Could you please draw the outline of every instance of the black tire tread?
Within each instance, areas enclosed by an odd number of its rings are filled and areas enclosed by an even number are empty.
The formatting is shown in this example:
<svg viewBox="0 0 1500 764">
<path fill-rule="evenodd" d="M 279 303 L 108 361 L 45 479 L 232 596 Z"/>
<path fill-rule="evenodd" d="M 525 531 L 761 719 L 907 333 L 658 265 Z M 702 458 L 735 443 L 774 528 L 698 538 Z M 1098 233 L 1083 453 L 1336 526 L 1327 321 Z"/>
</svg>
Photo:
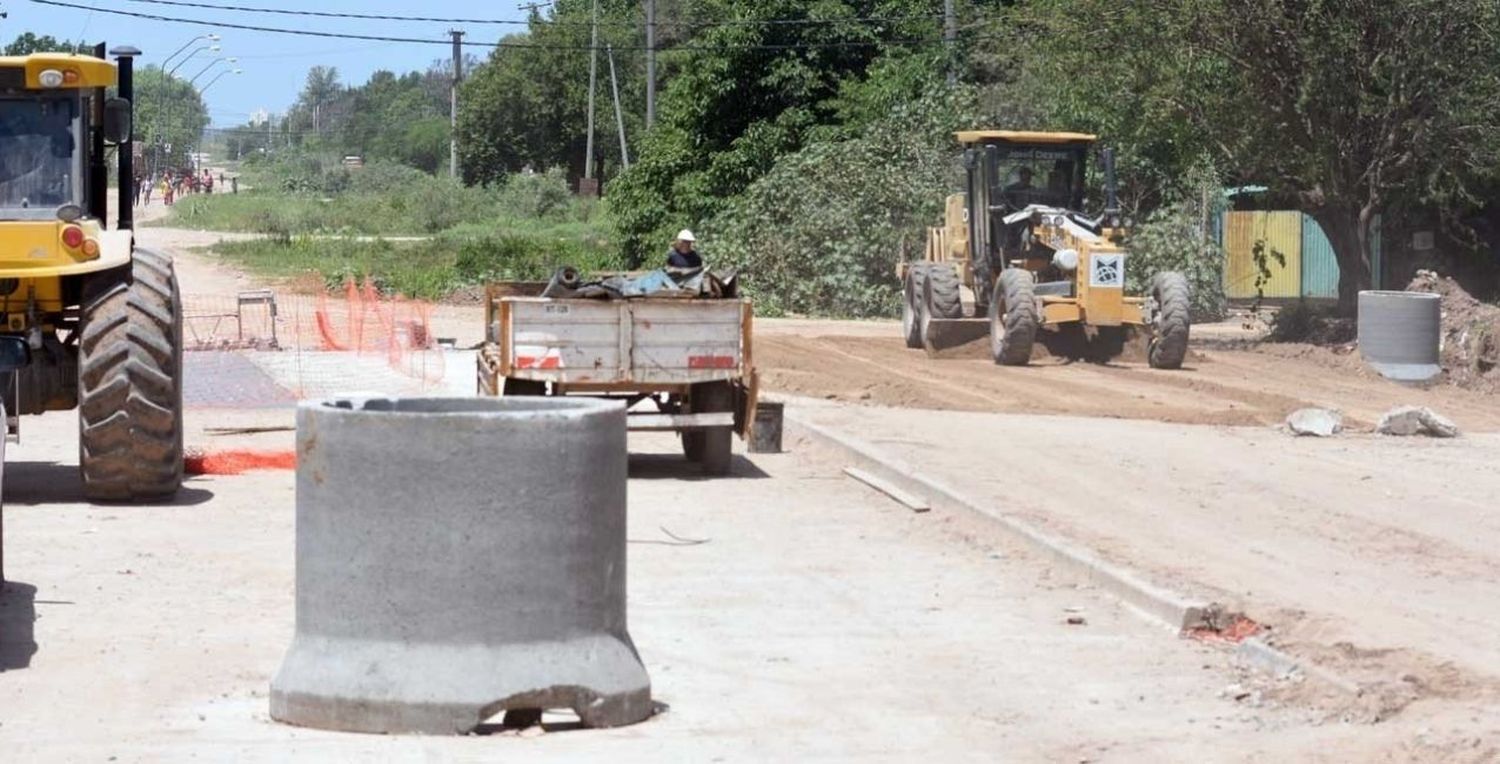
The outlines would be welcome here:
<svg viewBox="0 0 1500 764">
<path fill-rule="evenodd" d="M 926 275 L 931 263 L 921 262 L 911 264 L 903 285 L 903 331 L 905 344 L 908 349 L 919 349 L 923 347 L 921 332 L 922 320 L 922 296 L 924 292 Z"/>
<path fill-rule="evenodd" d="M 948 319 L 959 319 L 963 317 L 961 297 L 961 281 L 957 269 L 951 264 L 943 263 L 932 266 L 928 272 L 924 294 L 926 308 L 933 318 Z"/>
<path fill-rule="evenodd" d="M 705 475 L 722 476 L 730 473 L 732 465 L 732 427 L 720 427 L 696 431 L 695 436 L 698 461 Z M 694 385 L 692 408 L 694 413 L 714 413 L 733 411 L 733 391 L 728 382 L 711 382 Z"/>
<path fill-rule="evenodd" d="M 129 279 L 106 273 L 89 290 L 83 309 L 79 356 L 80 410 L 80 467 L 85 495 L 90 501 L 135 501 L 168 498 L 177 492 L 183 480 L 182 365 L 181 298 L 171 257 L 140 247 L 134 251 Z"/>
<path fill-rule="evenodd" d="M 1179 369 L 1184 362 L 1188 348 L 1190 329 L 1190 294 L 1188 282 L 1182 274 L 1175 272 L 1161 272 L 1154 277 L 1152 283 L 1152 293 L 1157 302 L 1157 314 L 1148 351 L 1148 362 L 1151 367 L 1161 369 Z"/>
<path fill-rule="evenodd" d="M 991 326 L 991 348 L 994 362 L 1001 365 L 1021 366 L 1029 363 L 1039 324 L 1034 293 L 1034 277 L 1030 272 L 1020 268 L 1008 268 L 1002 272 L 997 282 L 988 310 Z M 997 341 L 995 331 L 997 323 L 1003 328 L 1003 334 Z"/>
</svg>

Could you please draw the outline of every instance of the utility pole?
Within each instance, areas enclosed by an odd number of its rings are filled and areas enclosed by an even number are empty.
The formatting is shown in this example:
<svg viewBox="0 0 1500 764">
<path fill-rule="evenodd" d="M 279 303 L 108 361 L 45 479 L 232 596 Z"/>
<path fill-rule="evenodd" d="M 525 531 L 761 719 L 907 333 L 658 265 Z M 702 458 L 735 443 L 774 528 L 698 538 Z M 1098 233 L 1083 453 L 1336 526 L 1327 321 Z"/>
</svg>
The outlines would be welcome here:
<svg viewBox="0 0 1500 764">
<path fill-rule="evenodd" d="M 453 73 L 450 93 L 451 97 L 450 108 L 450 176 L 455 179 L 460 178 L 459 169 L 457 120 L 458 114 L 458 94 L 463 75 L 462 68 L 462 39 L 465 33 L 461 30 L 449 30 L 452 39 L 453 53 L 452 65 Z"/>
<path fill-rule="evenodd" d="M 656 39 L 655 0 L 645 0 L 645 25 L 646 67 L 646 124 L 648 129 L 654 125 L 656 114 Z"/>
<path fill-rule="evenodd" d="M 587 100 L 587 126 L 586 153 L 584 169 L 584 176 L 586 180 L 593 179 L 594 110 L 597 67 L 598 32 L 597 15 L 597 0 L 593 0 L 592 11 L 589 80 Z"/>
<path fill-rule="evenodd" d="M 956 41 L 957 29 L 953 0 L 944 0 L 944 30 L 945 50 L 948 56 L 947 69 L 947 82 L 950 86 L 956 84 L 956 66 L 954 58 L 954 46 Z"/>
<path fill-rule="evenodd" d="M 629 161 L 626 137 L 616 75 L 612 46 L 608 47 L 608 61 L 609 65 L 613 98 L 620 144 L 622 164 L 626 170 L 629 166 Z"/>
</svg>

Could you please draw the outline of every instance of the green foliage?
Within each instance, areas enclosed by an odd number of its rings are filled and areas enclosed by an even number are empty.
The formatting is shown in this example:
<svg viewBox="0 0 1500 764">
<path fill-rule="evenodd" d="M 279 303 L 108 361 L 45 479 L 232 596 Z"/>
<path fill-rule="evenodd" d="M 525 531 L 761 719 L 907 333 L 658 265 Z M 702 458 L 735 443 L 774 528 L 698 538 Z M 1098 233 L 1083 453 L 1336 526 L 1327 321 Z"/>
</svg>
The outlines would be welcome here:
<svg viewBox="0 0 1500 764">
<path fill-rule="evenodd" d="M 135 72 L 134 131 L 136 140 L 143 143 L 148 161 L 147 167 L 153 169 L 173 169 L 191 167 L 187 154 L 196 150 L 201 136 L 209 121 L 206 107 L 196 88 L 184 79 L 175 76 L 169 77 L 158 67 L 147 67 Z"/>
<path fill-rule="evenodd" d="M 1500 5 L 1490 0 L 1417 0 L 1387 3 L 1344 0 L 1290 3 L 1283 0 L 1178 0 L 1124 4 L 1110 0 L 1035 0 L 1022 6 L 1011 28 L 1026 82 L 1037 101 L 1050 104 L 1054 117 L 1105 135 L 1121 149 L 1121 167 L 1131 199 L 1148 208 L 1157 204 L 1175 179 L 1206 155 L 1225 168 L 1228 182 L 1268 184 L 1274 203 L 1313 214 L 1330 234 L 1341 269 L 1340 297 L 1351 309 L 1355 290 L 1370 286 L 1369 251 L 1355 232 L 1375 214 L 1427 207 L 1472 206 L 1483 184 L 1500 172 L 1500 45 Z"/>
<path fill-rule="evenodd" d="M 1224 289 L 1224 265 L 1227 257 L 1212 230 L 1215 218 L 1227 209 L 1216 172 L 1209 166 L 1200 166 L 1190 171 L 1188 178 L 1170 192 L 1170 202 L 1148 214 L 1145 220 L 1133 229 L 1126 243 L 1129 254 L 1126 289 L 1129 294 L 1145 294 L 1154 275 L 1167 270 L 1183 273 L 1189 284 L 1193 321 L 1216 321 L 1225 317 L 1227 304 Z"/>
<path fill-rule="evenodd" d="M 357 235 L 427 235 L 460 230 L 471 236 L 492 234 L 497 231 L 546 232 L 562 228 L 570 236 L 602 246 L 614 246 L 608 220 L 598 215 L 591 202 L 572 197 L 560 172 L 508 178 L 492 187 L 464 186 L 446 177 L 435 177 L 404 165 L 379 161 L 357 169 L 348 169 L 328 158 L 301 154 L 296 160 L 280 161 L 254 169 L 256 188 L 236 194 L 189 195 L 182 198 L 160 225 L 213 230 L 256 232 L 284 238 L 310 234 Z"/>
<path fill-rule="evenodd" d="M 872 6 L 861 3 L 764 0 L 753 3 L 727 3 L 741 20 L 801 18 L 835 19 L 866 15 L 873 6 L 884 16 L 928 16 L 924 20 L 890 24 L 748 24 L 707 28 L 692 40 L 697 49 L 683 53 L 663 91 L 658 125 L 641 141 L 639 160 L 610 186 L 609 202 L 623 236 L 627 254 L 640 262 L 653 256 L 664 243 L 662 232 L 699 224 L 725 208 L 731 200 L 774 167 L 779 159 L 812 142 L 857 132 L 862 122 L 940 81 L 939 56 L 910 56 L 902 47 L 882 44 L 888 40 L 938 36 L 939 24 L 929 3 L 902 0 Z M 817 49 L 797 49 L 798 45 L 828 45 Z M 883 61 L 887 53 L 897 61 Z M 789 46 L 770 49 L 754 46 Z"/>
<path fill-rule="evenodd" d="M 43 35 L 39 36 L 31 32 L 26 32 L 17 36 L 14 41 L 4 46 L 3 55 L 8 56 L 21 56 L 41 52 L 54 52 L 88 54 L 92 55 L 93 47 L 84 42 L 72 43 L 60 41 L 49 35 Z"/>
<path fill-rule="evenodd" d="M 899 108 L 853 139 L 817 142 L 783 159 L 739 196 L 708 226 L 702 251 L 710 263 L 739 265 L 748 269 L 746 285 L 762 314 L 788 313 L 866 317 L 894 315 L 900 294 L 893 270 L 898 259 L 920 256 L 925 244 L 925 228 L 940 220 L 944 199 L 955 186 L 957 167 L 952 131 L 981 121 L 973 88 L 939 89 L 921 100 Z"/>
<path fill-rule="evenodd" d="M 616 270 L 621 265 L 612 247 L 553 233 L 505 233 L 476 237 L 454 234 L 418 241 L 393 241 L 385 239 L 315 238 L 303 236 L 220 243 L 213 248 L 216 253 L 259 275 L 275 278 L 315 277 L 322 283 L 336 287 L 351 278 L 360 281 L 369 278 L 385 293 L 430 300 L 442 299 L 458 289 L 481 285 L 492 280 L 543 280 L 562 264 L 572 265 L 588 270 Z"/>
</svg>

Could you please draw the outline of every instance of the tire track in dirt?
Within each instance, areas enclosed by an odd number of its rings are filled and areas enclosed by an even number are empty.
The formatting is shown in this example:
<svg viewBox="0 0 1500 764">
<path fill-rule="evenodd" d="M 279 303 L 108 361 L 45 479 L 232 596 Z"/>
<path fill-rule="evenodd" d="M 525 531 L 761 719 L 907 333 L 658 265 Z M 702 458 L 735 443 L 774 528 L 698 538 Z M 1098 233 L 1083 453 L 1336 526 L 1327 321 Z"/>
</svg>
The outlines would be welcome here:
<svg viewBox="0 0 1500 764">
<path fill-rule="evenodd" d="M 1062 360 L 1043 355 L 1024 368 L 995 366 L 981 343 L 948 351 L 939 359 L 905 347 L 898 337 L 816 335 L 809 337 L 780 333 L 758 339 L 757 356 L 765 389 L 811 396 L 913 408 L 1086 416 L 1225 426 L 1266 426 L 1278 424 L 1292 411 L 1307 406 L 1334 406 L 1345 412 L 1348 427 L 1368 430 L 1383 411 L 1398 404 L 1425 405 L 1459 418 L 1461 426 L 1471 430 L 1500 430 L 1500 410 L 1489 395 L 1453 388 L 1413 389 L 1307 358 L 1245 350 L 1197 350 L 1182 371 L 1152 370 L 1143 363 L 1118 361 L 1105 365 Z"/>
</svg>

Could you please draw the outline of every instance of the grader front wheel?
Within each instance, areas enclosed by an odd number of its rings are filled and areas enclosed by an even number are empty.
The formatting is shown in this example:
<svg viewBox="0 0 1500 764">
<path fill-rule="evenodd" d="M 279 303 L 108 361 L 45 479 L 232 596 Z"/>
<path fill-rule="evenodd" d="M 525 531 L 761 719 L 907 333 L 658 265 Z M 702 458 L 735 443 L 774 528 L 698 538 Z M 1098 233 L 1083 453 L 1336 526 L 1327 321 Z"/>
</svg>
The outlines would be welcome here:
<svg viewBox="0 0 1500 764">
<path fill-rule="evenodd" d="M 919 349 L 923 347 L 922 334 L 923 298 L 927 271 L 930 265 L 926 263 L 914 263 L 909 268 L 903 284 L 903 296 L 902 325 L 905 344 L 908 349 Z"/>
<path fill-rule="evenodd" d="M 1190 301 L 1189 286 L 1185 277 L 1178 272 L 1162 272 L 1151 281 L 1151 297 L 1156 304 L 1148 353 L 1148 362 L 1151 367 L 1162 369 L 1179 369 L 1184 362 L 1188 346 L 1190 326 Z"/>
<path fill-rule="evenodd" d="M 80 465 L 85 496 L 92 501 L 127 501 L 161 499 L 175 495 L 183 480 L 182 318 L 180 293 L 171 257 L 150 250 L 135 249 L 128 279 L 121 273 L 100 274 L 86 289 L 79 346 L 80 428 Z"/>
<path fill-rule="evenodd" d="M 1015 366 L 1025 365 L 1029 362 L 1039 323 L 1034 291 L 1034 278 L 1031 272 L 1018 268 L 1008 268 L 1002 272 L 995 285 L 994 291 L 987 308 L 992 358 L 997 364 Z"/>
</svg>

